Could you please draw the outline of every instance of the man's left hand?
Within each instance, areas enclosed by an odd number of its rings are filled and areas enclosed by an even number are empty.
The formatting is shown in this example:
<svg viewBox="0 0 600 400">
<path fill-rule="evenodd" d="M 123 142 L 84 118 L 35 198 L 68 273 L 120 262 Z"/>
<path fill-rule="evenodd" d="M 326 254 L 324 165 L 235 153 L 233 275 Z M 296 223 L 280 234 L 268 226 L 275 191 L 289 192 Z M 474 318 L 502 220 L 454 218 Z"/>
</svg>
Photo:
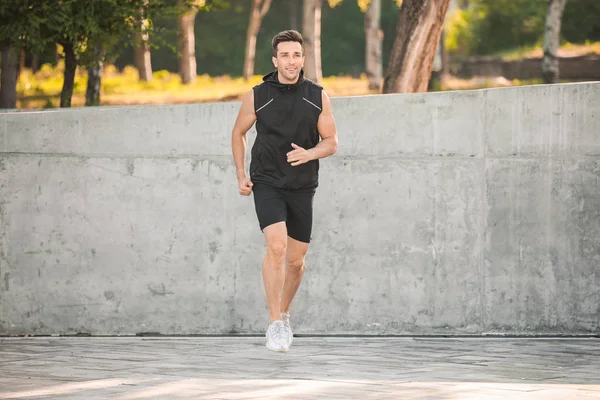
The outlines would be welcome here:
<svg viewBox="0 0 600 400">
<path fill-rule="evenodd" d="M 295 149 L 287 153 L 287 161 L 293 166 L 297 166 L 308 162 L 312 160 L 312 154 L 310 150 L 307 150 L 293 143 L 292 142 L 292 147 Z"/>
</svg>

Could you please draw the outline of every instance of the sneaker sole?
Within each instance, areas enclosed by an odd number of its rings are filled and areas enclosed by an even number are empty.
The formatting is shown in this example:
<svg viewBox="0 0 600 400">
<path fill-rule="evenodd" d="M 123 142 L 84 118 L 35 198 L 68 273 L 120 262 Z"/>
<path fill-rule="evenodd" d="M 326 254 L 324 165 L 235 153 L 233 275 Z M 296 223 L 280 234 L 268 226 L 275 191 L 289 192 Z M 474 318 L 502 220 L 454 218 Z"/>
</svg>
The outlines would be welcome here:
<svg viewBox="0 0 600 400">
<path fill-rule="evenodd" d="M 270 350 L 276 352 L 288 352 L 288 349 L 282 348 L 283 349 L 278 349 L 270 347 L 268 343 L 267 342 L 266 347 Z"/>
<path fill-rule="evenodd" d="M 284 348 L 279 349 L 275 348 L 269 346 L 269 343 L 268 338 L 266 333 L 265 335 L 266 340 L 267 338 L 266 346 L 268 349 L 274 352 L 287 352 L 289 348 L 288 349 Z"/>
</svg>

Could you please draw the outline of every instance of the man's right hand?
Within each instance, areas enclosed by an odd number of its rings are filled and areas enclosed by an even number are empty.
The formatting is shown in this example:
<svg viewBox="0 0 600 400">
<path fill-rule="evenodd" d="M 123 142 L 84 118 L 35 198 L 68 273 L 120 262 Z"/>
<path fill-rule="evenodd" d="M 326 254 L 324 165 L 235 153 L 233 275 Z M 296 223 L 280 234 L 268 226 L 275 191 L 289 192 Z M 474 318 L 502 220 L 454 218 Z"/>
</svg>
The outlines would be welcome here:
<svg viewBox="0 0 600 400">
<path fill-rule="evenodd" d="M 238 176 L 239 190 L 240 195 L 249 196 L 251 193 L 253 184 L 251 180 L 244 174 L 243 176 L 239 177 Z"/>
</svg>

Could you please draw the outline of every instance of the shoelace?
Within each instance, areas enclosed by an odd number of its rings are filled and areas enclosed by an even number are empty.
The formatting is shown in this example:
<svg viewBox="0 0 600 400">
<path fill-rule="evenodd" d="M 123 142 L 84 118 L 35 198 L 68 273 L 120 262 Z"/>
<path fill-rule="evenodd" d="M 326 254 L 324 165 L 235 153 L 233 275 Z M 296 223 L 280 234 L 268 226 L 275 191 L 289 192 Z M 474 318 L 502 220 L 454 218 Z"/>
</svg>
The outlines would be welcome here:
<svg viewBox="0 0 600 400">
<path fill-rule="evenodd" d="M 284 339 L 284 335 L 287 334 L 285 326 L 282 324 L 272 324 L 271 328 L 271 335 L 274 339 L 278 340 L 282 340 Z"/>
<path fill-rule="evenodd" d="M 284 320 L 284 327 L 287 332 L 288 335 L 291 331 L 291 327 L 289 321 L 290 320 Z"/>
</svg>

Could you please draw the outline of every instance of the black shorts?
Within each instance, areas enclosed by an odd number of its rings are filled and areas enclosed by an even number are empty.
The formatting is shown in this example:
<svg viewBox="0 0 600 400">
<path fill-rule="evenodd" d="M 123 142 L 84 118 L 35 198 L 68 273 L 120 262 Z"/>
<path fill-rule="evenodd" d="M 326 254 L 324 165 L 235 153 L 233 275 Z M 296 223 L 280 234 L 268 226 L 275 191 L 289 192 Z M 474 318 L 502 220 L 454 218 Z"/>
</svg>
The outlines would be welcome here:
<svg viewBox="0 0 600 400">
<path fill-rule="evenodd" d="M 311 237 L 312 226 L 314 190 L 306 191 L 290 191 L 259 183 L 255 183 L 252 190 L 255 204 L 255 208 L 261 231 L 266 227 L 277 222 L 286 221 L 287 231 L 289 237 L 304 243 L 310 243 Z"/>
</svg>

